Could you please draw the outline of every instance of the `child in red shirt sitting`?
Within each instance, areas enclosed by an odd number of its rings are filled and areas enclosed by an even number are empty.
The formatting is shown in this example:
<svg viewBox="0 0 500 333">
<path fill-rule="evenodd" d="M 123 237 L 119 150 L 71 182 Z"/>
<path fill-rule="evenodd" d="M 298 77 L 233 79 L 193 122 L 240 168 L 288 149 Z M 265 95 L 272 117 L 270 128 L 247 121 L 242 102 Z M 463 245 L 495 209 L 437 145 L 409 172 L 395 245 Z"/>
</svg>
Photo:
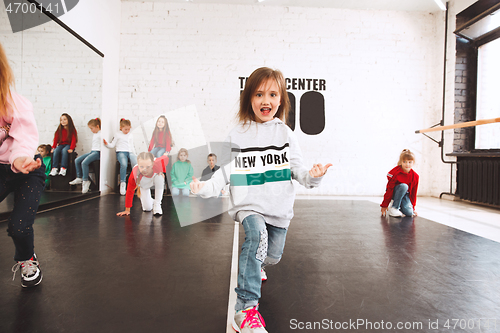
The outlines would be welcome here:
<svg viewBox="0 0 500 333">
<path fill-rule="evenodd" d="M 165 154 L 166 156 L 171 151 L 172 141 L 172 136 L 167 119 L 163 114 L 157 120 L 154 132 L 153 133 L 148 150 L 150 152 L 156 157 L 160 157 Z"/>
<path fill-rule="evenodd" d="M 77 132 L 71 117 L 69 114 L 63 113 L 60 118 L 60 123 L 55 133 L 51 152 L 53 153 L 52 160 L 52 169 L 49 175 L 52 176 L 60 175 L 65 176 L 69 161 L 69 156 L 75 149 L 77 141 Z M 59 166 L 61 166 L 59 173 L 58 171 Z"/>
</svg>

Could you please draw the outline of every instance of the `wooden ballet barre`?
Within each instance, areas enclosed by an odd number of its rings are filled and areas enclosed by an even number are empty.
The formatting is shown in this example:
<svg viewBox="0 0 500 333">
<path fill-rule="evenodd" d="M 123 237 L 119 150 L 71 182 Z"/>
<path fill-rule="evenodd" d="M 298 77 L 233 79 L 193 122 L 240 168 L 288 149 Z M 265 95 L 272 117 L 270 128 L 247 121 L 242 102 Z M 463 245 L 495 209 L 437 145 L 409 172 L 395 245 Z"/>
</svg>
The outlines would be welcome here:
<svg viewBox="0 0 500 333">
<path fill-rule="evenodd" d="M 487 119 L 458 123 L 450 125 L 440 126 L 424 129 L 420 130 L 416 130 L 415 133 L 422 133 L 436 131 L 441 131 L 449 129 L 454 129 L 459 128 L 470 127 L 487 124 L 500 122 L 500 118 L 493 118 L 491 119 Z"/>
</svg>

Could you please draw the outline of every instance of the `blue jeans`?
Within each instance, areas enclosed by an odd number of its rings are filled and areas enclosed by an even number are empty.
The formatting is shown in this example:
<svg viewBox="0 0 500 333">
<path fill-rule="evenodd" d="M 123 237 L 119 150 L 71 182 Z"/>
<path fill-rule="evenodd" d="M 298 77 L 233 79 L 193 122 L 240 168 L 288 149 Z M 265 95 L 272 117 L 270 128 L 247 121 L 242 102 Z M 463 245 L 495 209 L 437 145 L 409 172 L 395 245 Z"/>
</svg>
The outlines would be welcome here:
<svg viewBox="0 0 500 333">
<path fill-rule="evenodd" d="M 19 261 L 29 260 L 33 256 L 34 250 L 34 236 L 33 225 L 38 208 L 40 199 L 44 189 L 46 176 L 44 163 L 41 167 L 27 174 L 19 173 L 14 173 L 11 169 L 11 165 L 4 164 L 0 164 L 0 203 L 10 192 L 14 192 L 14 205 L 11 213 L 8 219 L 7 230 L 8 234 L 13 240 L 15 247 L 15 253 L 14 260 Z M 39 154 L 33 159 L 42 158 Z"/>
<path fill-rule="evenodd" d="M 77 178 L 82 178 L 83 181 L 88 181 L 89 179 L 89 164 L 100 159 L 100 151 L 91 151 L 91 152 L 80 156 L 75 160 L 76 174 Z"/>
<path fill-rule="evenodd" d="M 280 261 L 284 248 L 287 232 L 287 228 L 279 228 L 266 223 L 265 219 L 260 215 L 248 215 L 242 222 L 245 232 L 245 239 L 239 259 L 239 264 L 238 285 L 235 290 L 237 294 L 237 300 L 235 310 L 238 311 L 251 307 L 256 306 L 261 295 L 261 268 L 270 265 L 276 264 Z"/>
<path fill-rule="evenodd" d="M 116 152 L 118 163 L 119 161 L 120 167 L 120 182 L 126 182 L 126 177 L 128 161 L 130 159 L 131 164 L 132 168 L 137 164 L 137 158 L 133 153 L 121 151 L 120 152 Z"/>
<path fill-rule="evenodd" d="M 70 147 L 70 145 L 59 145 L 54 149 L 52 159 L 52 168 L 59 168 L 59 163 L 63 168 L 67 168 L 68 166 L 69 155 L 68 151 Z"/>
<path fill-rule="evenodd" d="M 186 188 L 186 189 L 179 188 L 175 187 L 172 187 L 171 192 L 172 196 L 177 196 L 181 195 L 184 196 L 189 196 L 189 194 L 190 190 Z"/>
<path fill-rule="evenodd" d="M 393 193 L 393 203 L 392 207 L 398 209 L 406 216 L 412 216 L 414 211 L 413 210 L 413 206 L 410 200 L 408 190 L 408 184 L 402 183 L 395 186 Z"/>
<path fill-rule="evenodd" d="M 155 157 L 160 157 L 165 153 L 166 149 L 167 148 L 158 147 L 156 147 L 152 149 L 151 152 L 154 156 Z"/>
</svg>

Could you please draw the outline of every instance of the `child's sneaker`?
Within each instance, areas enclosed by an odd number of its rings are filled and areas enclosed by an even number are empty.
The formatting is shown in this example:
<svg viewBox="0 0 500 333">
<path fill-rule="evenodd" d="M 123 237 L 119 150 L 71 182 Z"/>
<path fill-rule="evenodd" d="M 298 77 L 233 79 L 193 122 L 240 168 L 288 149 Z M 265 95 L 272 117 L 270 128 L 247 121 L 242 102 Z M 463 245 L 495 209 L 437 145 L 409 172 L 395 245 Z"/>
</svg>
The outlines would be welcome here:
<svg viewBox="0 0 500 333">
<path fill-rule="evenodd" d="M 82 178 L 76 178 L 72 181 L 68 183 L 71 185 L 75 185 L 82 184 L 83 181 Z"/>
<path fill-rule="evenodd" d="M 393 207 L 389 207 L 388 210 L 388 212 L 389 216 L 396 217 L 402 217 L 403 214 L 399 211 L 400 210 Z"/>
<path fill-rule="evenodd" d="M 88 192 L 91 184 L 91 181 L 89 180 L 85 181 L 83 181 L 82 184 L 82 194 L 84 194 Z"/>
<path fill-rule="evenodd" d="M 159 203 L 154 202 L 153 205 L 153 214 L 156 215 L 161 215 L 163 214 L 161 206 L 161 204 Z"/>
<path fill-rule="evenodd" d="M 126 184 L 125 182 L 121 182 L 120 185 L 120 193 L 121 195 L 125 195 L 126 193 Z"/>
<path fill-rule="evenodd" d="M 58 172 L 57 168 L 52 168 L 51 172 L 48 174 L 51 176 L 57 176 Z"/>
<path fill-rule="evenodd" d="M 265 271 L 263 270 L 265 269 L 261 269 L 261 279 L 262 281 L 266 281 L 267 279 L 267 275 Z"/>
<path fill-rule="evenodd" d="M 61 168 L 59 174 L 59 175 L 64 176 L 66 176 L 66 168 Z"/>
<path fill-rule="evenodd" d="M 24 261 L 17 262 L 12 268 L 13 276 L 14 281 L 16 273 L 21 268 L 21 283 L 22 287 L 32 287 L 38 285 L 42 280 L 43 275 L 40 269 L 39 263 L 35 254 L 34 254 L 32 258 L 28 260 Z"/>
<path fill-rule="evenodd" d="M 257 311 L 258 305 L 257 306 L 236 312 L 233 321 L 232 325 L 234 330 L 241 333 L 268 333 L 265 328 L 265 324 L 263 319 L 259 312 Z"/>
</svg>

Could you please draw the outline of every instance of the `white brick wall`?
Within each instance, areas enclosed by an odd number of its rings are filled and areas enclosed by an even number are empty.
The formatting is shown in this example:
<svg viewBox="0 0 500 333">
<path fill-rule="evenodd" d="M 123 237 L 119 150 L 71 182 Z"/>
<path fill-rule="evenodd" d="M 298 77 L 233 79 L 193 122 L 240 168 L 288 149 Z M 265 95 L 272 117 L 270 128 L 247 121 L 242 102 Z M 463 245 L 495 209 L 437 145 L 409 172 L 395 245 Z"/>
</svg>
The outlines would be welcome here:
<svg viewBox="0 0 500 333">
<path fill-rule="evenodd" d="M 319 135 L 311 136 L 301 133 L 298 118 L 296 132 L 300 139 L 306 165 L 318 162 L 335 163 L 321 188 L 311 191 L 299 190 L 311 194 L 342 194 L 373 195 L 382 194 L 386 183 L 385 174 L 395 163 L 401 149 L 410 148 L 418 154 L 416 170 L 421 176 L 420 195 L 435 195 L 448 190 L 449 167 L 441 163 L 438 145 L 413 131 L 435 124 L 441 117 L 442 67 L 444 24 L 442 13 L 432 14 L 413 12 L 371 11 L 337 9 L 233 5 L 199 5 L 194 3 L 122 2 L 108 0 L 113 10 L 107 12 L 106 20 L 96 17 L 105 30 L 97 36 L 93 30 L 80 25 L 77 32 L 87 37 L 91 43 L 99 42 L 104 53 L 104 69 L 96 68 L 92 72 L 101 70 L 105 92 L 102 104 L 93 103 L 100 112 L 88 111 L 95 106 L 78 109 L 83 102 L 93 98 L 79 92 L 75 103 L 65 91 L 56 98 L 45 98 L 38 93 L 36 102 L 46 114 L 38 120 L 41 131 L 41 140 L 50 142 L 62 111 L 74 115 L 79 131 L 81 152 L 88 150 L 91 133 L 86 126 L 88 119 L 100 114 L 104 120 L 103 135 L 110 136 L 117 130 L 119 117 L 130 118 L 134 126 L 166 112 L 192 104 L 196 106 L 207 141 L 222 141 L 234 124 L 233 120 L 238 107 L 239 76 L 247 76 L 259 66 L 278 67 L 289 78 L 318 78 L 326 80 L 326 129 Z M 0 33 L 3 46 L 8 45 L 12 65 L 17 75 L 22 62 L 18 57 L 29 46 L 19 41 L 19 34 L 12 35 L 4 12 L 0 10 Z M 86 74 L 87 68 L 66 69 L 73 74 L 71 81 L 100 83 Z M 113 184 L 114 167 L 109 167 L 102 178 L 102 190 Z M 31 79 L 18 84 L 18 90 L 28 89 L 38 82 Z M 121 38 L 119 47 L 112 32 L 119 26 L 121 8 Z M 297 101 L 297 114 L 304 91 L 293 91 Z M 453 11 L 453 3 L 467 0 L 451 1 L 450 23 L 461 8 Z M 448 62 L 454 62 L 454 46 L 449 46 Z M 54 64 L 65 62 L 54 52 L 51 59 Z M 37 45 L 33 53 L 40 53 L 46 45 Z M 115 76 L 119 50 L 119 79 Z M 448 80 L 448 91 L 453 91 L 453 80 Z M 104 164 L 114 164 L 113 153 Z M 57 84 L 57 79 L 44 84 L 50 86 Z M 38 72 L 29 70 L 30 75 L 43 76 Z M 89 49 L 86 58 L 96 56 Z M 454 103 L 447 98 L 447 109 Z"/>
<path fill-rule="evenodd" d="M 320 189 L 300 192 L 313 194 L 378 195 L 384 193 L 387 171 L 394 166 L 402 148 L 409 148 L 417 154 L 416 171 L 421 174 L 420 194 L 438 194 L 448 188 L 447 179 L 434 179 L 430 173 L 449 168 L 441 164 L 438 150 L 434 143 L 413 131 L 432 125 L 441 118 L 443 15 L 414 12 L 370 11 L 262 6 L 181 4 L 150 2 L 123 2 L 120 67 L 119 115 L 130 119 L 136 124 L 168 111 L 190 104 L 196 105 L 207 141 L 223 140 L 234 124 L 230 122 L 238 109 L 239 76 L 247 76 L 255 69 L 262 66 L 278 68 L 288 77 L 325 79 L 328 90 L 324 91 L 327 123 L 324 131 L 314 137 L 300 132 L 298 118 L 296 131 L 303 150 L 305 164 L 333 162 L 333 166 Z M 297 114 L 302 91 L 293 91 L 297 99 Z"/>
<path fill-rule="evenodd" d="M 16 90 L 32 102 L 39 132 L 39 144 L 52 144 L 55 131 L 59 123 L 61 113 L 68 113 L 72 118 L 76 127 L 79 139 L 76 150 L 80 154 L 89 152 L 91 148 L 91 140 L 92 134 L 86 125 L 90 119 L 101 116 L 101 106 L 102 58 L 53 21 L 13 35 L 4 6 L 0 6 L 0 32 L 1 40 L 13 69 L 16 80 Z"/>
</svg>

